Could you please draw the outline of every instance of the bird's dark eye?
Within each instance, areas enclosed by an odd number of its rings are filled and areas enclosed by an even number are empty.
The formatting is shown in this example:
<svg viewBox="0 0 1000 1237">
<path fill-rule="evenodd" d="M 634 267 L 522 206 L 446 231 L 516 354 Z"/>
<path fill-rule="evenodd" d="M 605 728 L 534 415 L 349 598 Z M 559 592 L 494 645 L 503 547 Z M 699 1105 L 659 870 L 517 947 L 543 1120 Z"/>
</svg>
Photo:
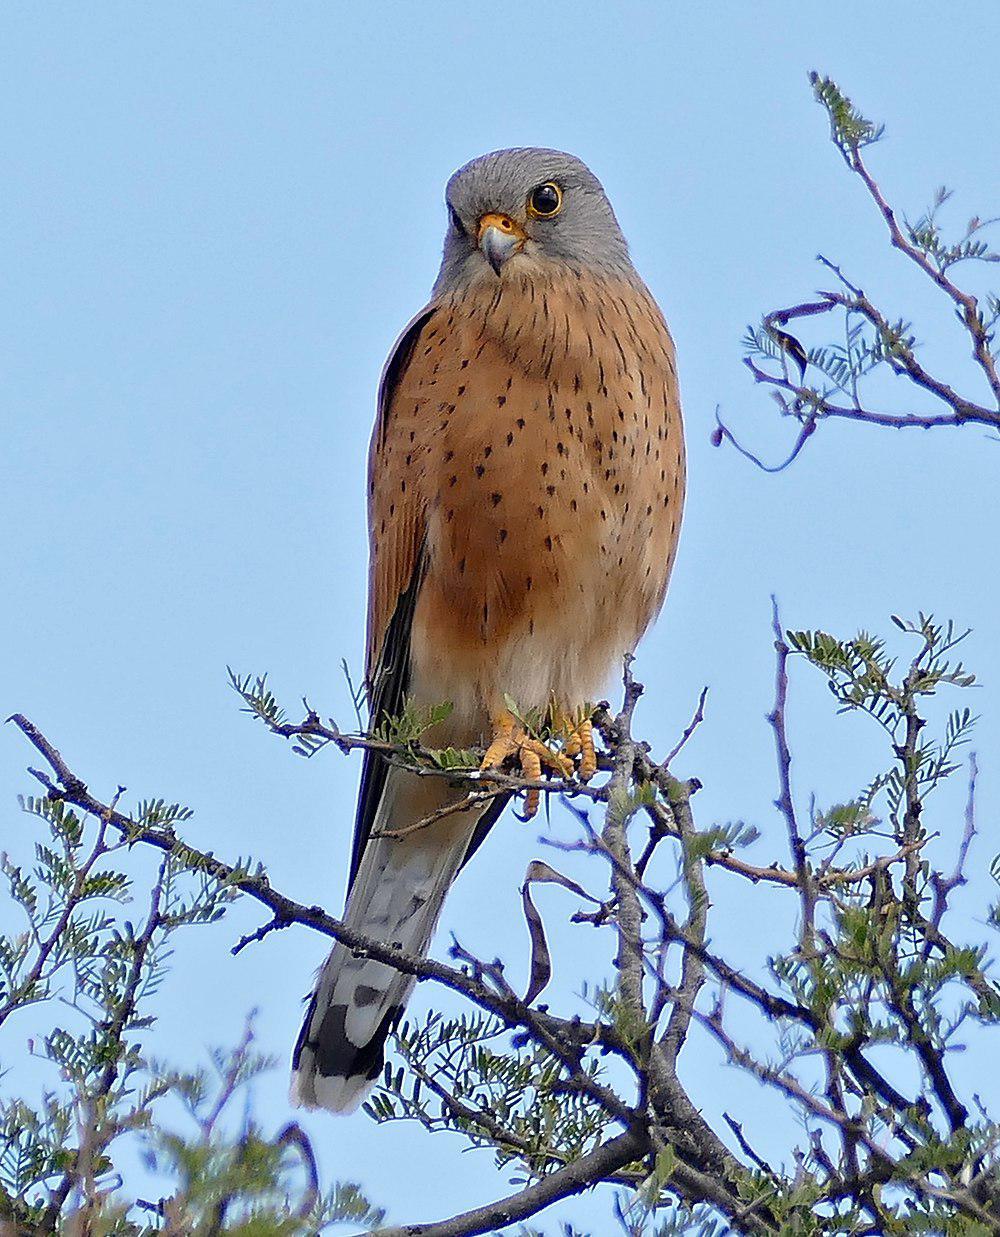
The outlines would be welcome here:
<svg viewBox="0 0 1000 1237">
<path fill-rule="evenodd" d="M 465 235 L 465 230 L 460 217 L 455 207 L 449 204 L 448 208 L 450 221 L 453 228 L 461 235 Z"/>
<path fill-rule="evenodd" d="M 558 214 L 562 205 L 562 192 L 558 184 L 548 182 L 535 187 L 528 196 L 528 214 L 535 218 L 542 219 L 551 218 Z"/>
</svg>

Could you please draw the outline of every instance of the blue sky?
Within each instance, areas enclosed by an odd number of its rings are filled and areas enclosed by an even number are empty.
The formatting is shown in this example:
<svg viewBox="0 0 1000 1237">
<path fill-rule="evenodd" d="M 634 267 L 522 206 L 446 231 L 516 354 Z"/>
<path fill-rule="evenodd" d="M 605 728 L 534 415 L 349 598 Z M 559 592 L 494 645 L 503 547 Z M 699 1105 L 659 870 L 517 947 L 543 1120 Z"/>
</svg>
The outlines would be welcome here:
<svg viewBox="0 0 1000 1237">
<path fill-rule="evenodd" d="M 180 798 L 197 809 L 190 840 L 227 855 L 254 853 L 289 894 L 340 909 L 359 764 L 331 754 L 306 765 L 240 715 L 224 667 L 270 672 L 278 694 L 350 718 L 340 659 L 361 664 L 366 553 L 362 478 L 377 375 L 393 339 L 431 287 L 445 225 L 442 186 L 453 168 L 491 147 L 542 143 L 579 153 L 604 181 L 644 276 L 667 313 L 677 343 L 690 453 L 690 494 L 679 560 L 663 617 L 642 647 L 638 671 L 649 687 L 640 724 L 661 747 L 672 744 L 708 683 L 710 716 L 689 748 L 684 771 L 700 776 L 699 822 L 746 818 L 766 834 L 755 853 L 765 861 L 782 852 L 768 711 L 772 682 L 769 594 L 777 592 L 788 625 L 890 630 L 888 615 L 926 609 L 973 627 L 967 658 L 982 676 L 980 872 L 996 848 L 998 709 L 996 445 L 977 430 L 904 435 L 827 425 L 789 472 L 770 477 L 708 442 L 716 404 L 752 445 L 777 458 L 789 435 L 739 363 L 744 324 L 823 285 L 817 252 L 841 262 L 887 310 L 914 318 L 930 358 L 973 394 L 981 394 L 953 319 L 888 248 L 876 217 L 836 156 L 805 79 L 811 67 L 832 74 L 889 133 L 870 161 L 893 201 L 916 214 L 942 181 L 957 189 L 953 222 L 998 212 L 994 73 L 1000 15 L 924 5 L 551 3 L 541 6 L 378 3 L 7 5 L 0 19 L 0 236 L 0 508 L 5 604 L 0 608 L 1 710 L 28 712 L 96 790 Z M 181 1059 L 238 1036 L 246 1009 L 259 1006 L 262 1045 L 286 1055 L 323 942 L 288 931 L 231 960 L 226 945 L 256 919 L 249 910 L 180 949 L 156 1048 Z M 484 1154 L 457 1159 L 450 1138 L 322 1116 L 309 1120 L 327 1174 L 361 1180 L 399 1221 L 436 1218 L 503 1188 Z M 443 923 L 468 945 L 524 965 L 525 943 L 516 892 L 540 830 L 506 819 L 453 893 Z M 863 721 L 835 719 L 821 684 L 799 674 L 790 707 L 798 798 L 845 799 L 884 756 Z M 713 887 L 716 944 L 740 949 L 748 965 L 779 945 L 784 912 L 719 880 Z M 3 845 L 26 853 L 31 833 L 14 800 L 28 786 L 26 745 L 8 728 L 0 740 Z M 942 855 L 957 841 L 962 786 L 941 793 Z M 710 1109 L 715 1054 L 699 1045 L 686 1065 Z M 261 1109 L 285 1120 L 283 1075 L 258 1090 Z M 725 1098 L 751 1115 L 761 1095 L 729 1074 Z M 550 917 L 565 909 L 564 894 L 541 895 Z M 592 944 L 565 941 L 582 968 Z"/>
</svg>

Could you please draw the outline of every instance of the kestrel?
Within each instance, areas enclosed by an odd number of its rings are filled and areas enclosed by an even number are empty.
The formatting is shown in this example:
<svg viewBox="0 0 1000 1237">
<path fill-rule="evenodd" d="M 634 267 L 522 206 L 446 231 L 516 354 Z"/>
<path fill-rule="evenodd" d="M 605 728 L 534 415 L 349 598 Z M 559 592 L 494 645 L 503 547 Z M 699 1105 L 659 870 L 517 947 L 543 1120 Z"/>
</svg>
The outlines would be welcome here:
<svg viewBox="0 0 1000 1237">
<path fill-rule="evenodd" d="M 595 768 L 585 702 L 595 701 L 661 608 L 679 534 L 685 483 L 684 441 L 673 344 L 662 314 L 629 260 L 628 247 L 601 184 L 581 161 L 563 152 L 516 148 L 484 155 L 454 173 L 445 191 L 449 218 L 441 267 L 428 304 L 407 326 L 383 370 L 369 461 L 370 560 L 366 671 L 373 726 L 400 713 L 407 699 L 420 708 L 451 702 L 452 712 L 424 741 L 433 746 L 487 746 L 486 768 L 516 756 L 530 776 L 546 765 L 587 777 Z M 504 807 L 450 814 L 407 834 L 406 829 L 466 795 L 443 778 L 417 777 L 370 751 L 364 757 L 345 919 L 357 930 L 417 956 L 426 951 L 448 888 Z M 412 978 L 336 945 L 322 969 L 294 1052 L 292 1100 L 308 1107 L 350 1112 L 360 1102 L 381 1070 L 385 1040 L 414 986 Z M 526 733 L 506 705 L 509 697 L 522 715 L 537 708 L 567 727 L 562 752 L 551 752 Z"/>
</svg>

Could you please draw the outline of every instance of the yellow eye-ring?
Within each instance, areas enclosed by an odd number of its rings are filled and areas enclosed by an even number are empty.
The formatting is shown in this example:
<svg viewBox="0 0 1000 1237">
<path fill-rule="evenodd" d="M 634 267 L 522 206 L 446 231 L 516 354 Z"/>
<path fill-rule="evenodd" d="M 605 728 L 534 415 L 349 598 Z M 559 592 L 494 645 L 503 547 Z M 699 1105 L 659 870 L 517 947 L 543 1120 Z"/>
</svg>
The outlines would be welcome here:
<svg viewBox="0 0 1000 1237">
<path fill-rule="evenodd" d="M 528 214 L 532 217 L 538 219 L 549 219 L 558 214 L 562 205 L 562 190 L 558 185 L 552 182 L 547 182 L 534 188 L 529 195 L 527 206 Z"/>
</svg>

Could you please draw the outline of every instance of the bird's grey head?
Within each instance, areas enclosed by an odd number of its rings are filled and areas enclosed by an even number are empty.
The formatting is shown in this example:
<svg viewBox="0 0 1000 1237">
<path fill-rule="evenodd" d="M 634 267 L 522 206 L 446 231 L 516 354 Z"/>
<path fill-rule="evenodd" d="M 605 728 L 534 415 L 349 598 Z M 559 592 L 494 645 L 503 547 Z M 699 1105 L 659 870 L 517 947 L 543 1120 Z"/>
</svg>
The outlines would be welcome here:
<svg viewBox="0 0 1000 1237">
<path fill-rule="evenodd" d="M 626 242 L 601 184 L 581 160 L 563 152 L 538 148 L 501 150 L 479 157 L 458 170 L 449 180 L 446 191 L 449 222 L 435 294 L 466 284 L 557 267 L 576 272 L 596 270 L 623 274 L 631 269 Z"/>
</svg>

